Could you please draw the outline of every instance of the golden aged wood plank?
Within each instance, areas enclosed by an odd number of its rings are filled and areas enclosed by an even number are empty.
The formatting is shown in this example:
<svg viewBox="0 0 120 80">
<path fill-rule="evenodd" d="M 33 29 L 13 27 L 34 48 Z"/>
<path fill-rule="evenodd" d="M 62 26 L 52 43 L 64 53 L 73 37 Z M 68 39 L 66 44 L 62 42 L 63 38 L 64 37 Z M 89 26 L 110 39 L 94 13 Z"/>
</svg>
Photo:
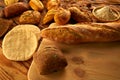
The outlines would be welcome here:
<svg viewBox="0 0 120 80">
<path fill-rule="evenodd" d="M 51 45 L 57 45 L 62 50 L 64 54 L 67 59 L 68 63 L 68 66 L 64 69 L 66 70 L 61 71 L 48 75 L 40 75 L 38 71 L 34 62 L 32 62 L 32 64 L 29 70 L 28 75 L 28 79 L 31 80 L 120 80 L 120 42 L 102 43 L 85 43 L 77 45 L 67 45 L 55 43 L 49 40 L 45 39 L 44 39 L 41 44 L 39 49 L 41 49 L 46 46 Z"/>
</svg>

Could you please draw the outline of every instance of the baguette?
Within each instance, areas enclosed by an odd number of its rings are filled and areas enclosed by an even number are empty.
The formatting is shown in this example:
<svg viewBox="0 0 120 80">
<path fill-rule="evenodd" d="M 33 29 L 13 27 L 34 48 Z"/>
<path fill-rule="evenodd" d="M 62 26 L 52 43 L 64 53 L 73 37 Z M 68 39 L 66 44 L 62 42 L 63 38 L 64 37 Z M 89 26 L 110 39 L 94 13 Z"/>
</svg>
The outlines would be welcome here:
<svg viewBox="0 0 120 80">
<path fill-rule="evenodd" d="M 71 24 L 67 25 L 63 25 L 55 27 L 50 28 L 46 28 L 41 31 L 41 35 L 43 38 L 47 38 L 54 41 L 62 43 L 71 44 L 75 44 L 85 42 L 104 42 L 119 41 L 120 39 L 120 28 L 117 28 L 120 27 L 117 23 L 117 27 L 116 28 L 114 23 L 114 26 L 113 24 L 109 25 L 111 24 L 106 24 L 102 23 L 104 24 L 77 24 L 73 25 Z"/>
</svg>

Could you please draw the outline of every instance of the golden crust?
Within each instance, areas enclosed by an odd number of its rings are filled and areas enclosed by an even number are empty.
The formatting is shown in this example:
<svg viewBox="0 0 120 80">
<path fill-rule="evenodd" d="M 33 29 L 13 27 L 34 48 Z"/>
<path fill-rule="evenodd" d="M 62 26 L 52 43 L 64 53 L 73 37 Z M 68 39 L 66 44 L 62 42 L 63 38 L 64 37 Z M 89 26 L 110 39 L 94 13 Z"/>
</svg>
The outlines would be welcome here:
<svg viewBox="0 0 120 80">
<path fill-rule="evenodd" d="M 62 8 L 58 8 L 60 9 L 55 13 L 54 17 L 54 21 L 58 24 L 62 25 L 67 24 L 70 19 L 71 14 L 70 11 Z"/>
<path fill-rule="evenodd" d="M 7 6 L 15 3 L 19 1 L 20 0 L 4 0 L 5 5 L 7 5 Z"/>
<path fill-rule="evenodd" d="M 87 22 L 85 21 L 90 22 L 91 20 L 89 16 L 88 18 L 88 15 L 84 12 L 80 11 L 77 7 L 70 7 L 69 9 L 71 13 L 71 16 L 75 21 L 80 22 Z"/>
<path fill-rule="evenodd" d="M 53 9 L 49 10 L 46 14 L 43 19 L 43 24 L 46 24 L 52 22 L 54 19 L 54 15 L 56 14 L 57 10 L 56 9 Z"/>
<path fill-rule="evenodd" d="M 43 3 L 39 0 L 30 0 L 29 3 L 29 4 L 33 10 L 40 11 L 41 11 L 45 8 L 44 7 Z"/>
<path fill-rule="evenodd" d="M 89 17 L 89 13 L 86 13 L 90 10 L 87 9 L 86 11 L 86 8 L 84 10 L 84 6 L 85 7 L 87 7 L 87 3 L 86 2 L 88 1 L 73 0 L 49 0 L 47 3 L 47 8 L 49 13 L 50 11 L 49 10 L 53 9 L 57 9 L 57 11 L 54 16 L 54 21 L 58 24 L 67 24 L 70 20 L 70 19 L 74 18 L 73 19 L 78 22 L 84 22 L 82 21 L 87 22 L 91 22 L 92 21 L 90 15 Z M 75 8 L 76 9 L 73 8 L 74 6 Z M 50 20 L 47 21 L 50 22 Z M 77 8 L 77 13 L 76 11 Z M 63 16 L 66 15 L 68 16 Z M 81 6 L 83 7 L 80 7 Z"/>
<path fill-rule="evenodd" d="M 111 27 L 106 25 L 90 24 L 78 24 L 76 25 L 67 25 L 51 28 L 47 28 L 42 30 L 41 32 L 41 36 L 45 38 L 47 38 L 53 40 L 57 42 L 69 44 L 73 44 L 85 42 L 106 42 L 115 41 L 119 41 L 120 39 L 120 32 L 117 30 Z"/>
<path fill-rule="evenodd" d="M 47 3 L 47 8 L 48 10 L 52 9 L 57 8 L 59 3 L 58 2 L 57 0 L 49 0 Z"/>
<path fill-rule="evenodd" d="M 23 15 L 22 13 L 19 19 L 19 23 L 22 24 L 34 24 L 38 25 L 40 22 L 41 16 L 40 12 L 31 10 L 30 10 L 23 12 Z"/>
</svg>

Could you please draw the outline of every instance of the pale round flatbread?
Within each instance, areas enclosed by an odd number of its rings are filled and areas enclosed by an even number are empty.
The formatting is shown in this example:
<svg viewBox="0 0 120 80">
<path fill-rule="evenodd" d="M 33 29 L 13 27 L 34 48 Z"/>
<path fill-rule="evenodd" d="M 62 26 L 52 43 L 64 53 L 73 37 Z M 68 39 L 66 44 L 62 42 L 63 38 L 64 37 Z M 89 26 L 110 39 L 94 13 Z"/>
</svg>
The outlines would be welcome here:
<svg viewBox="0 0 120 80">
<path fill-rule="evenodd" d="M 24 28 L 19 28 L 18 30 L 16 29 L 9 31 L 5 36 L 3 40 L 2 46 L 3 52 L 3 54 L 7 59 L 17 61 L 24 61 L 30 59 L 35 51 L 36 51 L 38 43 L 38 41 L 35 34 L 32 32 Z"/>
<path fill-rule="evenodd" d="M 40 30 L 37 26 L 29 24 L 22 24 L 24 25 L 19 25 L 15 26 L 12 30 L 17 30 L 21 28 L 23 28 L 32 32 L 36 35 L 36 36 L 39 41 L 41 37 L 40 36 Z"/>
</svg>

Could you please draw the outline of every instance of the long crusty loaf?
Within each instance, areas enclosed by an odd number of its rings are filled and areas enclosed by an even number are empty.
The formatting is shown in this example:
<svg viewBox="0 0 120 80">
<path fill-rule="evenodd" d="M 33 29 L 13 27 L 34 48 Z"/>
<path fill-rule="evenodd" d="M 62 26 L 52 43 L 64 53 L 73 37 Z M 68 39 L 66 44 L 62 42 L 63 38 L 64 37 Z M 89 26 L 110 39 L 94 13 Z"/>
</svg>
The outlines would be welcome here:
<svg viewBox="0 0 120 80">
<path fill-rule="evenodd" d="M 58 42 L 70 44 L 74 44 L 84 42 L 103 42 L 118 41 L 120 40 L 120 28 L 119 28 L 120 26 L 117 24 L 117 26 L 115 26 L 116 23 L 112 24 L 114 23 L 110 24 L 106 24 L 102 23 L 103 24 L 79 24 L 71 25 L 73 24 L 69 25 L 58 26 L 56 27 L 57 26 L 50 28 L 46 28 L 41 31 L 41 35 L 43 38 L 47 38 Z"/>
</svg>

